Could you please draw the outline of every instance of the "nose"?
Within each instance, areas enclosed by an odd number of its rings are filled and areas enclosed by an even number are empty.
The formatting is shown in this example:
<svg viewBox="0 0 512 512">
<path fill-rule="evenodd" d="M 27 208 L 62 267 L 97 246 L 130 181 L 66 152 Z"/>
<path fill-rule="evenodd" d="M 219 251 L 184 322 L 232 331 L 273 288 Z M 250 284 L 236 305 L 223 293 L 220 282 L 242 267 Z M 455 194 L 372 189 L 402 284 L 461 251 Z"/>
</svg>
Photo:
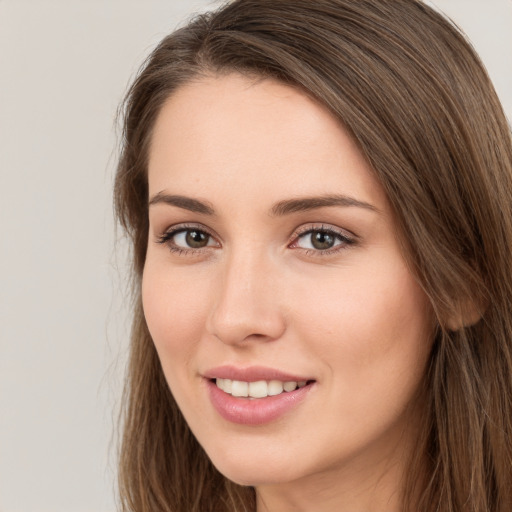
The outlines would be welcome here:
<svg viewBox="0 0 512 512">
<path fill-rule="evenodd" d="M 280 303 L 276 284 L 279 280 L 277 275 L 279 269 L 264 257 L 246 253 L 233 255 L 224 262 L 219 278 L 219 287 L 207 323 L 207 330 L 213 335 L 224 343 L 230 345 L 245 344 L 256 341 L 270 341 L 278 339 L 284 333 L 286 326 Z"/>
</svg>

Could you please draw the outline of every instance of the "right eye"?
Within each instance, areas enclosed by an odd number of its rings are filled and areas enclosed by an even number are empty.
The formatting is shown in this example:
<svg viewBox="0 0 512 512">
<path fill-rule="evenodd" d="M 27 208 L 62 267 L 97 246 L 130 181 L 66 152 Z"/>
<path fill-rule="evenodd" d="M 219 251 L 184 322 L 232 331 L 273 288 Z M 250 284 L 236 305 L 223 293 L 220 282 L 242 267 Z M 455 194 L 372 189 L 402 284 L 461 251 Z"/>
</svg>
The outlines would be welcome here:
<svg viewBox="0 0 512 512">
<path fill-rule="evenodd" d="M 188 230 L 180 231 L 173 235 L 172 239 L 175 245 L 182 248 L 191 248 L 196 249 L 214 245 L 212 237 L 208 234 L 202 231 L 195 229 L 186 229 Z"/>
<path fill-rule="evenodd" d="M 194 227 L 189 228 L 180 227 L 170 230 L 165 233 L 159 238 L 158 242 L 162 244 L 167 244 L 171 250 L 180 251 L 191 251 L 198 250 L 209 247 L 218 247 L 219 245 L 211 235 L 205 231 Z"/>
</svg>

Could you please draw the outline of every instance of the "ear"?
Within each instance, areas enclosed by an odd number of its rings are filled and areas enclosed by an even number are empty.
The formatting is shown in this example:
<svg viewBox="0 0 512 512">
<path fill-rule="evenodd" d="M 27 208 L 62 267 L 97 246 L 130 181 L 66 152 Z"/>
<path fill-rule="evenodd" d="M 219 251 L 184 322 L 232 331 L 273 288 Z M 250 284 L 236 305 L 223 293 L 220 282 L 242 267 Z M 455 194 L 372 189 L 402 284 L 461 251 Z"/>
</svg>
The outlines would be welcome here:
<svg viewBox="0 0 512 512">
<path fill-rule="evenodd" d="M 482 317 L 486 308 L 473 299 L 466 299 L 458 304 L 454 311 L 446 321 L 446 327 L 451 331 L 455 331 L 475 325 Z"/>
</svg>

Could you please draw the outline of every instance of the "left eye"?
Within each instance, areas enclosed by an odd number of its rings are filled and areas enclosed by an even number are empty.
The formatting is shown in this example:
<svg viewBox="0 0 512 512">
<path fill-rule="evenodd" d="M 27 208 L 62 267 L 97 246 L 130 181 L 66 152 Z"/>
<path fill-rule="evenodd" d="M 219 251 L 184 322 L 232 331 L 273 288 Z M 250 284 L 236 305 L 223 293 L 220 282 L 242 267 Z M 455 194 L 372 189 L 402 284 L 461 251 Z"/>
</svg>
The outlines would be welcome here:
<svg viewBox="0 0 512 512">
<path fill-rule="evenodd" d="M 345 237 L 337 233 L 325 230 L 312 230 L 299 236 L 295 245 L 297 247 L 322 251 L 328 250 L 344 243 L 350 243 L 351 241 Z"/>
<path fill-rule="evenodd" d="M 212 237 L 207 233 L 203 231 L 196 229 L 187 229 L 179 231 L 172 235 L 171 239 L 174 245 L 181 248 L 186 249 L 198 249 L 206 247 L 215 245 Z"/>
</svg>

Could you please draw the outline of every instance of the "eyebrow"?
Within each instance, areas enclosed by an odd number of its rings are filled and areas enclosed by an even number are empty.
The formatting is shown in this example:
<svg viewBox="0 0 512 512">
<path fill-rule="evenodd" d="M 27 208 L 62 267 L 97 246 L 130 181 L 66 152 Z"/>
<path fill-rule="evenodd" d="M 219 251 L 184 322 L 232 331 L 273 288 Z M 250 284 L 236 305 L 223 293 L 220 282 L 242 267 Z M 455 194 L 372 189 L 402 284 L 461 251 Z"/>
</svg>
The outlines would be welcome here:
<svg viewBox="0 0 512 512">
<path fill-rule="evenodd" d="M 335 206 L 348 207 L 357 207 L 362 208 L 379 213 L 378 208 L 371 204 L 345 195 L 326 195 L 319 196 L 296 198 L 280 201 L 273 206 L 270 211 L 270 215 L 275 216 L 284 216 L 292 213 L 301 212 L 322 208 Z M 215 215 L 215 211 L 213 207 L 209 202 L 180 195 L 173 195 L 160 192 L 152 197 L 149 202 L 149 206 L 162 203 L 205 215 Z"/>
<path fill-rule="evenodd" d="M 352 197 L 344 195 L 326 195 L 320 196 L 299 198 L 280 201 L 273 206 L 271 210 L 271 215 L 277 216 L 281 216 L 293 213 L 307 211 L 325 207 L 339 206 L 344 207 L 357 207 L 380 213 L 378 209 L 373 204 L 358 200 Z"/>
<path fill-rule="evenodd" d="M 174 206 L 194 212 L 206 215 L 214 215 L 215 213 L 214 209 L 211 204 L 205 201 L 202 201 L 184 196 L 178 195 L 171 195 L 159 192 L 150 199 L 149 206 L 163 203 L 169 205 Z"/>
</svg>

